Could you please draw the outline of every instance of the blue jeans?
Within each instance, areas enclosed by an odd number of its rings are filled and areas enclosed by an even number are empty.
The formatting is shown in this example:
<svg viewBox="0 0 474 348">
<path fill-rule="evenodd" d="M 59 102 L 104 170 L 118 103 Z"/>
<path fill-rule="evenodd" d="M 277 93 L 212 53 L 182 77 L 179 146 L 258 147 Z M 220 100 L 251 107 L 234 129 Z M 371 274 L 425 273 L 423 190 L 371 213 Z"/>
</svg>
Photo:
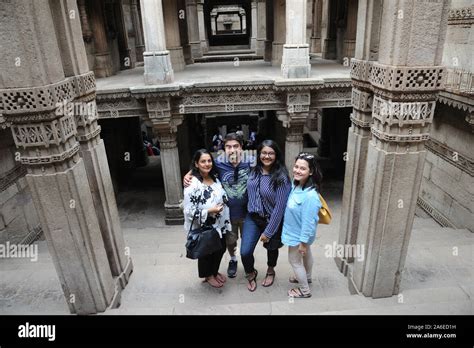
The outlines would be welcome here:
<svg viewBox="0 0 474 348">
<path fill-rule="evenodd" d="M 259 228 L 252 219 L 248 213 L 244 221 L 240 253 L 242 261 L 246 274 L 252 273 L 255 270 L 254 267 L 255 260 L 253 255 L 255 248 L 259 241 L 261 234 L 261 232 Z M 274 267 L 276 266 L 279 253 L 278 249 L 274 250 L 267 250 L 267 267 Z"/>
</svg>

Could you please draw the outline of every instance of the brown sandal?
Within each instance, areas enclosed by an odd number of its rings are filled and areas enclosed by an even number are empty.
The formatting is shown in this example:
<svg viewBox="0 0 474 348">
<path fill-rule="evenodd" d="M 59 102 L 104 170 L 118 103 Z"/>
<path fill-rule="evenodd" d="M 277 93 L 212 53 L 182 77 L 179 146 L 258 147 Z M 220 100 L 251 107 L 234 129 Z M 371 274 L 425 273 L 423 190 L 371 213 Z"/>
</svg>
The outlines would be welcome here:
<svg viewBox="0 0 474 348">
<path fill-rule="evenodd" d="M 250 285 L 253 283 L 251 282 L 255 282 L 255 288 L 252 290 L 248 288 L 248 289 L 250 292 L 254 292 L 257 288 L 257 284 L 256 279 L 257 279 L 258 271 L 256 270 L 254 270 L 254 276 L 251 278 L 247 277 L 247 279 Z"/>
</svg>

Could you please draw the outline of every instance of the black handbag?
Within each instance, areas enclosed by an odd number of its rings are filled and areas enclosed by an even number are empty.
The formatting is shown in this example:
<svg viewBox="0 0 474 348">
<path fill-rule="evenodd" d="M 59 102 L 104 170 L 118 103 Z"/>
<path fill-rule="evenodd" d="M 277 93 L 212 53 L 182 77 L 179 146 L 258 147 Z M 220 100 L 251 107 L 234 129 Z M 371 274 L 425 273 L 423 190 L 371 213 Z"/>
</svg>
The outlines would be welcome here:
<svg viewBox="0 0 474 348">
<path fill-rule="evenodd" d="M 201 214 L 197 209 L 192 220 L 190 229 L 187 236 L 187 241 L 185 245 L 186 249 L 186 257 L 192 259 L 198 259 L 205 256 L 209 255 L 223 248 L 221 238 L 217 230 L 211 225 L 201 225 Z M 196 215 L 199 215 L 199 223 L 200 227 L 195 229 L 191 229 L 196 218 Z"/>
<path fill-rule="evenodd" d="M 269 216 L 266 212 L 265 207 L 260 191 L 260 181 L 261 177 L 260 175 L 258 185 L 258 190 L 264 212 L 264 218 L 256 213 L 251 213 L 250 215 L 252 219 L 259 228 L 262 234 L 269 222 Z M 270 238 L 268 242 L 263 243 L 263 246 L 268 250 L 276 250 L 282 247 L 283 243 L 281 242 L 281 238 L 283 221 L 281 221 L 277 232 Z"/>
</svg>

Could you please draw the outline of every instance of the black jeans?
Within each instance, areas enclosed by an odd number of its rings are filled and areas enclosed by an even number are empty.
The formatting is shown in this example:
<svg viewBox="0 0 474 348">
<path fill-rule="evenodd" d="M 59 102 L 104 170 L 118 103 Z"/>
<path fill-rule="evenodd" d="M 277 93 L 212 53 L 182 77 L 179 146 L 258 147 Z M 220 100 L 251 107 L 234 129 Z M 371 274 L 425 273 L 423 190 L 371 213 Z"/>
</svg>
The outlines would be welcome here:
<svg viewBox="0 0 474 348">
<path fill-rule="evenodd" d="M 216 276 L 218 272 L 222 258 L 226 250 L 225 235 L 224 238 L 221 238 L 221 242 L 222 248 L 215 252 L 211 254 L 204 257 L 198 259 L 198 269 L 199 277 L 204 278 L 212 276 Z"/>
<path fill-rule="evenodd" d="M 261 234 L 261 230 L 255 223 L 248 213 L 245 218 L 240 251 L 243 265 L 246 273 L 248 274 L 254 272 L 254 266 L 255 260 L 253 255 L 255 248 L 259 241 Z M 267 267 L 274 267 L 277 265 L 277 261 L 279 254 L 279 249 L 273 250 L 267 250 Z"/>
</svg>

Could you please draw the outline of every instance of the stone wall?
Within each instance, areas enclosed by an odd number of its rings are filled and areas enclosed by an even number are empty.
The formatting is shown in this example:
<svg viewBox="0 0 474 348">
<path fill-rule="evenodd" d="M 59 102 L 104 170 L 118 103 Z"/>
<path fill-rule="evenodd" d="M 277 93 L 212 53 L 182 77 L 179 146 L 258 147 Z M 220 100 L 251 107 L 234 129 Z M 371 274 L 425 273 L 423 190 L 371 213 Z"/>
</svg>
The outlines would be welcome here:
<svg viewBox="0 0 474 348">
<path fill-rule="evenodd" d="M 30 233 L 33 234 L 38 231 L 39 221 L 25 177 L 26 169 L 18 164 L 15 160 L 15 148 L 10 129 L 0 130 L 0 245 L 8 241 L 15 244 L 23 241 Z"/>
<path fill-rule="evenodd" d="M 427 144 L 427 153 L 420 193 L 419 204 L 443 225 L 452 226 L 459 228 L 467 228 L 474 233 L 474 179 L 472 171 L 472 163 L 474 163 L 474 136 L 464 119 L 464 112 L 438 103 L 431 131 L 431 139 Z"/>
</svg>

